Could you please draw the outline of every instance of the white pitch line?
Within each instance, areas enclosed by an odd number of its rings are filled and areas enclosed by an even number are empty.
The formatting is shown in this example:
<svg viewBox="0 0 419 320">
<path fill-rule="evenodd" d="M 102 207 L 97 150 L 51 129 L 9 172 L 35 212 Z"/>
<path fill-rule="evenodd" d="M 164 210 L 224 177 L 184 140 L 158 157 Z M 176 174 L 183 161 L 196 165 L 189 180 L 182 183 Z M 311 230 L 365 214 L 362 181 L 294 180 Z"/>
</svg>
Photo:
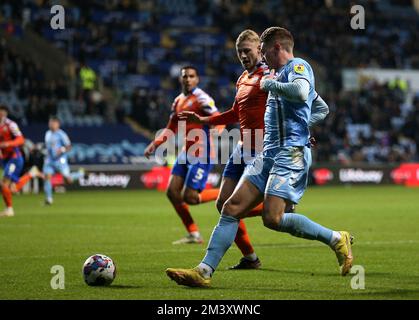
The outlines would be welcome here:
<svg viewBox="0 0 419 320">
<path fill-rule="evenodd" d="M 177 249 L 177 248 L 161 250 L 152 250 L 139 254 L 139 251 L 145 247 L 143 247 L 137 251 L 128 252 L 126 251 L 112 251 L 108 252 L 109 256 L 123 254 L 136 255 L 138 254 L 139 256 L 147 254 L 147 255 L 157 253 L 181 253 L 200 252 L 204 252 L 204 248 L 191 248 L 188 250 Z M 37 259 L 52 258 L 67 258 L 77 256 L 75 255 L 32 255 L 25 255 L 23 256 L 0 256 L 0 260 L 4 259 L 7 260 L 13 260 L 33 258 Z M 267 244 L 253 245 L 256 247 L 289 248 L 321 247 L 325 245 L 318 243 L 314 243 L 312 244 L 305 244 Z M 394 241 L 368 241 L 356 243 L 356 245 L 381 245 L 404 244 L 412 244 L 419 243 L 419 240 L 396 240 Z"/>
<path fill-rule="evenodd" d="M 406 240 L 384 241 L 357 241 L 355 237 L 354 246 L 371 245 L 384 245 L 405 244 L 410 244 L 419 243 L 419 240 Z M 324 245 L 320 243 L 302 244 L 287 244 L 273 243 L 271 244 L 254 244 L 254 247 L 266 247 L 287 248 L 295 248 L 316 247 L 320 247 Z"/>
</svg>

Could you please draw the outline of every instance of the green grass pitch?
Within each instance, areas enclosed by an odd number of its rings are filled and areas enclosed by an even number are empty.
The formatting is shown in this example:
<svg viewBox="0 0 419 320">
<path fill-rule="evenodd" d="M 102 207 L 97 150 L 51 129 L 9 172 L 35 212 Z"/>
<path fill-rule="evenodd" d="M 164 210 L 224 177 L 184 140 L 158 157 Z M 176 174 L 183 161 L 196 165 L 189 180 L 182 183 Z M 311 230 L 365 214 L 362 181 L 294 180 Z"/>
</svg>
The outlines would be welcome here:
<svg viewBox="0 0 419 320">
<path fill-rule="evenodd" d="M 262 269 L 250 271 L 226 271 L 227 267 L 237 262 L 240 257 L 239 250 L 234 246 L 228 251 L 212 281 L 212 288 L 202 289 L 179 287 L 164 272 L 167 267 L 194 267 L 204 255 L 207 242 L 218 217 L 214 203 L 191 207 L 192 213 L 205 238 L 205 245 L 172 246 L 171 242 L 185 235 L 185 229 L 163 193 L 152 191 L 120 191 L 70 192 L 56 195 L 54 206 L 42 207 L 42 195 L 26 195 L 14 197 L 16 217 L 0 219 L 0 299 L 374 299 L 419 299 L 419 188 L 389 187 L 313 187 L 309 188 L 297 210 L 320 223 L 337 230 L 348 229 L 355 235 L 354 264 L 365 268 L 365 289 L 353 290 L 351 286 L 352 274 L 345 277 L 339 276 L 335 255 L 329 248 L 318 242 L 296 238 L 264 228 L 260 218 L 247 218 L 247 226 L 256 251 L 262 262 Z M 81 268 L 86 258 L 96 252 L 111 256 L 117 265 L 117 276 L 113 284 L 108 288 L 89 287 L 82 281 Z M 52 290 L 50 283 L 53 276 L 50 272 L 52 265 L 62 265 L 65 269 L 65 290 Z"/>
</svg>

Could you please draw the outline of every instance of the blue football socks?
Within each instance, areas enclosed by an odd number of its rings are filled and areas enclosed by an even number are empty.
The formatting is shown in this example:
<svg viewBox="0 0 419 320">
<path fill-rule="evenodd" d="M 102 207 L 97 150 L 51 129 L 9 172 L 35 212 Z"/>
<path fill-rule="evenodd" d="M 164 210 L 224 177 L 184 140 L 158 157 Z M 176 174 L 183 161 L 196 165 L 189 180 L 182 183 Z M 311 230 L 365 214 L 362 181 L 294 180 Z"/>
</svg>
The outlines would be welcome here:
<svg viewBox="0 0 419 320">
<path fill-rule="evenodd" d="M 320 224 L 314 222 L 308 218 L 300 214 L 294 213 L 285 213 L 282 217 L 279 226 L 278 231 L 288 233 L 294 236 L 303 238 L 311 240 L 318 240 L 328 245 L 332 242 L 333 231 L 320 225 Z"/>
<path fill-rule="evenodd" d="M 207 252 L 202 262 L 203 263 L 211 267 L 215 271 L 225 253 L 232 244 L 235 238 L 238 228 L 239 223 L 239 219 L 229 216 L 221 215 L 219 222 L 214 229 L 207 249 Z"/>
<path fill-rule="evenodd" d="M 52 200 L 52 184 L 50 180 L 46 179 L 44 181 L 44 188 L 45 196 L 47 200 Z"/>
</svg>

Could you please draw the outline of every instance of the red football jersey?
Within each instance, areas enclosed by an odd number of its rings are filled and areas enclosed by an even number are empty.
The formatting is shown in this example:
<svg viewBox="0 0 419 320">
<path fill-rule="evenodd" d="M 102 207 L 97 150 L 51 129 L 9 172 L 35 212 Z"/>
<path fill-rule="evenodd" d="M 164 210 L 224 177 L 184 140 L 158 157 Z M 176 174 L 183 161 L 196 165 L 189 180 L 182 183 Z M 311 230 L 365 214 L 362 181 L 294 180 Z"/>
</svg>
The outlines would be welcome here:
<svg viewBox="0 0 419 320">
<path fill-rule="evenodd" d="M 176 97 L 172 105 L 172 111 L 167 128 L 176 133 L 178 130 L 178 123 L 179 121 L 178 116 L 181 111 L 192 111 L 202 116 L 206 116 L 213 115 L 218 113 L 218 109 L 216 108 L 214 100 L 205 92 L 199 88 L 194 88 L 190 94 L 186 95 L 182 93 Z M 209 131 L 210 127 L 211 126 L 187 122 L 186 125 L 186 140 L 185 147 L 187 152 L 192 145 L 204 147 L 206 148 L 202 150 L 207 150 L 208 154 L 211 152 L 211 139 Z M 191 133 L 192 135 L 188 139 L 188 134 L 194 129 L 201 129 L 202 135 L 197 135 L 193 134 L 199 132 L 198 130 Z M 164 140 L 160 137 L 155 140 L 155 145 L 160 145 Z M 201 156 L 204 155 L 197 150 L 202 148 L 197 148 L 196 156 Z"/>
<path fill-rule="evenodd" d="M 1 158 L 6 159 L 15 158 L 21 156 L 21 152 L 19 148 L 24 142 L 24 138 L 17 124 L 13 121 L 7 118 L 6 118 L 4 122 L 0 124 L 0 142 L 6 142 L 9 144 L 5 147 L 1 148 Z"/>
<path fill-rule="evenodd" d="M 251 148 L 253 149 L 261 147 L 263 143 L 264 117 L 268 93 L 260 89 L 260 82 L 264 74 L 269 72 L 268 67 L 264 64 L 260 63 L 255 71 L 249 73 L 246 69 L 239 78 L 236 84 L 236 95 L 233 106 L 229 111 L 210 117 L 210 123 L 214 125 L 221 124 L 228 124 L 236 122 L 240 122 L 240 128 L 242 136 L 242 140 L 250 141 L 251 138 Z M 261 141 L 255 141 L 255 130 L 262 130 Z"/>
</svg>

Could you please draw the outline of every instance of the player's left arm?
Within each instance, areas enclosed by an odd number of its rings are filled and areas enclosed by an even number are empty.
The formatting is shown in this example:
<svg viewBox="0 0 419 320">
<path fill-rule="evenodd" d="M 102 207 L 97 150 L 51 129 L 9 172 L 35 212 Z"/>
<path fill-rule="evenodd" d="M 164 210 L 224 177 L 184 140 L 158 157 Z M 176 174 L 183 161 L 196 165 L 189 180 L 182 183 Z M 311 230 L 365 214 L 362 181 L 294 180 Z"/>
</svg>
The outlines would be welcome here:
<svg viewBox="0 0 419 320">
<path fill-rule="evenodd" d="M 9 127 L 11 131 L 14 138 L 10 140 L 6 141 L 0 142 L 0 148 L 18 147 L 23 145 L 25 141 L 25 139 L 22 133 L 16 123 L 11 123 Z"/>
<path fill-rule="evenodd" d="M 60 148 L 59 153 L 60 155 L 69 152 L 71 150 L 72 146 L 71 142 L 67 134 L 63 132 L 61 136 L 62 144 L 64 145 Z"/>
<path fill-rule="evenodd" d="M 322 98 L 321 96 L 317 94 L 317 95 L 313 102 L 311 110 L 311 116 L 309 122 L 309 127 L 312 127 L 316 125 L 320 122 L 325 119 L 325 118 L 329 112 L 329 108 L 327 104 Z"/>
</svg>

